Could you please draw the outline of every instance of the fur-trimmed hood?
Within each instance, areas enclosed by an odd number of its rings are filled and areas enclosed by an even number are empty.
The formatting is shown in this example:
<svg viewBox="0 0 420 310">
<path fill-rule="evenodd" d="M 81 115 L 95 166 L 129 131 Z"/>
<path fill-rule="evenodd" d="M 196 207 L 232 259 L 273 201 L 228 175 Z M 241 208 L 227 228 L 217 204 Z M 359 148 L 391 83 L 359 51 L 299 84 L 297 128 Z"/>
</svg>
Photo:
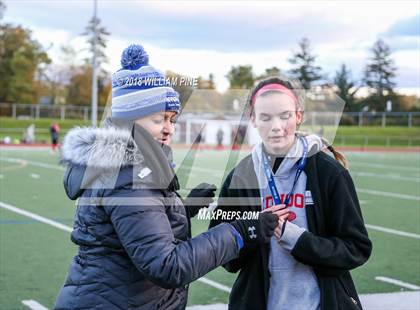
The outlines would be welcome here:
<svg viewBox="0 0 420 310">
<path fill-rule="evenodd" d="M 160 144 L 141 126 L 135 125 L 132 131 L 116 127 L 96 128 L 74 128 L 65 136 L 61 151 L 61 162 L 67 165 L 67 170 L 64 177 L 64 186 L 69 199 L 77 199 L 87 189 L 106 189 L 134 185 L 138 187 L 140 183 L 147 188 L 160 189 L 166 189 L 171 188 L 175 190 L 179 188 L 175 174 L 171 166 L 172 154 L 170 147 Z M 144 171 L 148 171 L 147 177 L 140 176 Z"/>
<path fill-rule="evenodd" d="M 138 164 L 142 161 L 142 157 L 131 135 L 130 131 L 113 127 L 105 128 L 76 127 L 68 132 L 64 139 L 61 149 L 61 161 L 66 164 L 81 165 L 101 169 L 111 169 L 125 166 Z"/>
</svg>

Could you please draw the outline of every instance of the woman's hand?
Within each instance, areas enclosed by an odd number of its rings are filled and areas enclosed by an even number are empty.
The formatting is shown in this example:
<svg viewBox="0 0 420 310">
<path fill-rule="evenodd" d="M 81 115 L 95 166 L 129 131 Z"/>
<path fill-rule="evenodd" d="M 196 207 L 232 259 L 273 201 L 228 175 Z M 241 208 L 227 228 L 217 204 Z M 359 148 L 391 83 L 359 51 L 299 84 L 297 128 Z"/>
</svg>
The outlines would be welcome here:
<svg viewBox="0 0 420 310">
<path fill-rule="evenodd" d="M 199 211 L 201 208 L 208 207 L 210 203 L 214 202 L 215 192 L 217 188 L 214 184 L 202 183 L 190 191 L 188 195 L 185 200 L 185 205 L 187 213 L 190 218 L 194 217 Z"/>
<path fill-rule="evenodd" d="M 269 212 L 260 212 L 258 218 L 259 219 L 248 219 L 236 220 L 230 223 L 236 230 L 241 236 L 245 244 L 253 244 L 257 243 L 261 244 L 270 242 L 271 237 L 274 235 L 274 231 L 278 226 L 278 217 L 275 213 Z"/>
</svg>

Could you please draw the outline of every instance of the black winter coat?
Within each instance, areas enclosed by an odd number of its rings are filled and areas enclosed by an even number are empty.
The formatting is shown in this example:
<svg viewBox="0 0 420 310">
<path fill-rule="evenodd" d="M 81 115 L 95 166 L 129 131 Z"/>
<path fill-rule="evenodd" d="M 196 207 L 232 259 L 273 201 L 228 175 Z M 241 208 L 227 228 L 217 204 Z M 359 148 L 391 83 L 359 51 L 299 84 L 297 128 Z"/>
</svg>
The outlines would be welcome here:
<svg viewBox="0 0 420 310">
<path fill-rule="evenodd" d="M 314 204 L 305 206 L 308 224 L 308 230 L 301 235 L 291 253 L 297 261 L 312 267 L 317 277 L 321 295 L 321 310 L 348 309 L 361 309 L 361 305 L 352 279 L 349 271 L 365 263 L 371 254 L 372 246 L 367 234 L 354 185 L 348 171 L 332 158 L 323 152 L 310 156 L 304 170 L 307 176 L 307 190 L 311 191 Z M 233 286 L 229 301 L 229 309 L 235 310 L 258 309 L 266 309 L 270 277 L 268 266 L 269 249 L 266 245 L 258 247 L 241 249 L 239 258 L 235 259 L 224 265 L 225 269 L 233 273 L 240 272 Z M 235 169 L 231 171 L 222 187 L 218 203 L 220 208 L 225 210 L 244 211 L 261 211 L 261 199 L 257 178 L 254 171 L 251 154 L 241 161 Z M 218 225 L 222 221 L 211 221 L 210 228 Z"/>
<path fill-rule="evenodd" d="M 238 249 L 231 225 L 226 224 L 191 239 L 190 234 L 189 220 L 181 200 L 174 189 L 164 177 L 170 175 L 171 169 L 167 158 L 160 145 L 147 134 L 142 137 L 143 141 L 133 140 L 129 131 L 112 129 L 73 129 L 66 137 L 62 150 L 63 159 L 68 165 L 64 181 L 66 192 L 70 199 L 78 199 L 77 207 L 71 240 L 79 246 L 77 254 L 72 261 L 66 280 L 56 300 L 55 309 L 185 309 L 187 302 L 188 284 L 215 268 L 238 256 Z"/>
</svg>

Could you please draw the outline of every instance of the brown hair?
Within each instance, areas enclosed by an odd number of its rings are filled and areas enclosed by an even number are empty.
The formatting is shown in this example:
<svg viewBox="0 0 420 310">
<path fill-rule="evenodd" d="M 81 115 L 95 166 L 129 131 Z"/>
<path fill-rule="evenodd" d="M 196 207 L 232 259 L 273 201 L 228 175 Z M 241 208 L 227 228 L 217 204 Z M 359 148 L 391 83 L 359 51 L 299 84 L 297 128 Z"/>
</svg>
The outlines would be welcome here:
<svg viewBox="0 0 420 310">
<path fill-rule="evenodd" d="M 253 115 L 254 111 L 254 106 L 253 108 L 252 100 L 256 93 L 263 87 L 269 84 L 279 84 L 284 86 L 292 91 L 296 97 L 298 102 L 297 103 L 298 107 L 302 112 L 304 111 L 305 93 L 301 84 L 297 80 L 293 80 L 283 76 L 272 76 L 258 81 L 251 91 L 247 100 L 247 105 L 251 111 L 249 115 Z M 265 93 L 269 94 L 270 92 Z"/>
<path fill-rule="evenodd" d="M 321 136 L 322 141 L 326 146 L 328 150 L 332 153 L 334 157 L 344 168 L 348 169 L 348 161 L 344 155 L 340 152 L 335 149 L 329 142 L 329 141 L 322 137 Z"/>
</svg>

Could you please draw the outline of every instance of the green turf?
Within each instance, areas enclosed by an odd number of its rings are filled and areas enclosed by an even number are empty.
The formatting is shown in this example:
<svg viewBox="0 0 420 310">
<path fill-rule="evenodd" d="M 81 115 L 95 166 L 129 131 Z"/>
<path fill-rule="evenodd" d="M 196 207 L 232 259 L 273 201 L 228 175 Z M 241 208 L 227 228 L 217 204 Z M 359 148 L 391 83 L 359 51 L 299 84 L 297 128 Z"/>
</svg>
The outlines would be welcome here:
<svg viewBox="0 0 420 310">
<path fill-rule="evenodd" d="M 376 147 L 380 146 L 395 147 L 420 146 L 420 127 L 411 127 L 389 126 L 385 127 L 373 126 L 368 127 L 350 126 L 344 126 L 334 127 L 324 126 L 324 133 L 326 137 L 335 137 L 334 141 L 334 145 L 339 146 L 359 146 Z M 17 119 L 0 117 L 0 140 L 7 136 L 13 139 L 22 139 L 26 128 L 31 124 L 34 124 L 36 128 L 36 140 L 39 142 L 50 142 L 49 128 L 53 122 L 59 122 L 61 129 L 61 137 L 71 128 L 75 126 L 88 126 L 90 121 L 74 119 L 61 120 L 59 119 Z M 316 133 L 319 129 L 314 129 Z"/>
<path fill-rule="evenodd" d="M 420 284 L 420 262 L 419 258 L 420 252 L 420 243 L 418 239 L 412 239 L 393 235 L 375 231 L 369 230 L 369 235 L 373 243 L 373 250 L 372 255 L 367 264 L 353 271 L 352 273 L 359 293 L 369 293 L 394 292 L 402 290 L 400 287 L 375 280 L 375 276 L 384 276 L 400 280 L 406 282 L 418 285 Z"/>
<path fill-rule="evenodd" d="M 420 128 L 418 127 L 388 126 L 384 127 L 376 126 L 365 126 L 361 127 L 357 126 L 338 126 L 337 135 L 353 136 L 355 135 L 370 136 L 375 137 L 392 136 L 396 137 L 401 136 L 418 136 Z M 27 128 L 30 124 L 34 124 L 38 129 L 49 129 L 49 128 L 53 122 L 59 122 L 61 129 L 68 129 L 75 126 L 89 125 L 91 121 L 86 121 L 79 119 L 68 119 L 64 120 L 47 118 L 33 119 L 17 119 L 6 117 L 0 117 L 0 129 L 9 128 Z M 331 130 L 337 130 L 334 128 L 325 125 L 324 132 L 327 136 Z"/>
<path fill-rule="evenodd" d="M 69 233 L 35 221 L 18 222 L 27 219 L 20 215 L 1 209 L 0 213 L 2 222 L 0 226 L 0 272 L 1 276 L 0 291 L 1 309 L 29 309 L 21 304 L 21 300 L 34 299 L 51 309 L 57 294 L 63 282 L 72 257 L 76 251 L 76 247 L 70 242 Z M 14 221 L 19 221 L 14 224 L 9 221 Z"/>
<path fill-rule="evenodd" d="M 68 119 L 66 120 L 44 118 L 40 119 L 16 119 L 10 118 L 0 117 L 0 141 L 6 136 L 19 140 L 23 138 L 26 128 L 32 124 L 34 124 L 36 129 L 36 142 L 49 143 L 50 139 L 49 129 L 52 123 L 56 122 L 60 125 L 61 131 L 62 136 L 70 129 L 76 126 L 89 126 L 90 122 L 89 121 Z"/>
<path fill-rule="evenodd" d="M 0 208 L 0 309 L 27 309 L 20 302 L 26 299 L 33 299 L 50 308 L 64 280 L 70 261 L 76 250 L 75 246 L 70 242 L 69 233 Z M 365 223 L 420 234 L 420 204 L 419 199 L 420 155 L 415 153 L 353 153 L 347 153 L 351 166 L 351 171 L 357 188 L 407 195 L 414 199 L 407 199 L 359 193 Z M 71 227 L 75 209 L 74 202 L 66 198 L 62 185 L 63 170 L 58 164 L 58 157 L 47 150 L 31 151 L 0 149 L 0 201 L 63 223 Z M 374 276 L 385 276 L 420 285 L 420 240 L 390 234 L 369 229 L 369 234 L 373 242 L 374 247 L 372 256 L 368 263 L 352 272 L 359 293 L 392 292 L 399 291 L 401 287 L 376 281 Z M 204 181 L 214 183 L 219 186 L 225 172 L 226 160 L 230 157 L 227 152 L 207 151 L 198 151 L 198 156 L 192 166 L 190 178 L 187 183 L 190 187 Z M 196 281 L 191 286 L 189 297 L 189 305 L 199 304 L 226 303 L 228 299 L 228 293 Z M 206 275 L 207 278 L 228 286 L 232 285 L 236 276 L 228 273 L 223 269 L 219 268 Z M 207 229 L 208 222 L 193 219 L 193 233 L 197 234 Z M 175 150 L 175 159 L 178 164 L 182 161 L 187 151 Z M 39 164 L 46 164 L 50 166 L 40 168 Z M 22 165 L 18 159 L 26 160 Z M 246 154 L 242 153 L 239 158 Z"/>
<path fill-rule="evenodd" d="M 17 119 L 4 117 L 0 117 L 0 122 L 1 128 L 27 128 L 29 125 L 33 124 L 37 127 L 35 128 L 49 129 L 49 128 L 53 122 L 58 122 L 62 129 L 68 129 L 74 127 L 74 126 L 89 125 L 91 121 L 86 121 L 78 119 L 68 119 L 64 120 L 48 118 L 32 119 Z"/>
</svg>

